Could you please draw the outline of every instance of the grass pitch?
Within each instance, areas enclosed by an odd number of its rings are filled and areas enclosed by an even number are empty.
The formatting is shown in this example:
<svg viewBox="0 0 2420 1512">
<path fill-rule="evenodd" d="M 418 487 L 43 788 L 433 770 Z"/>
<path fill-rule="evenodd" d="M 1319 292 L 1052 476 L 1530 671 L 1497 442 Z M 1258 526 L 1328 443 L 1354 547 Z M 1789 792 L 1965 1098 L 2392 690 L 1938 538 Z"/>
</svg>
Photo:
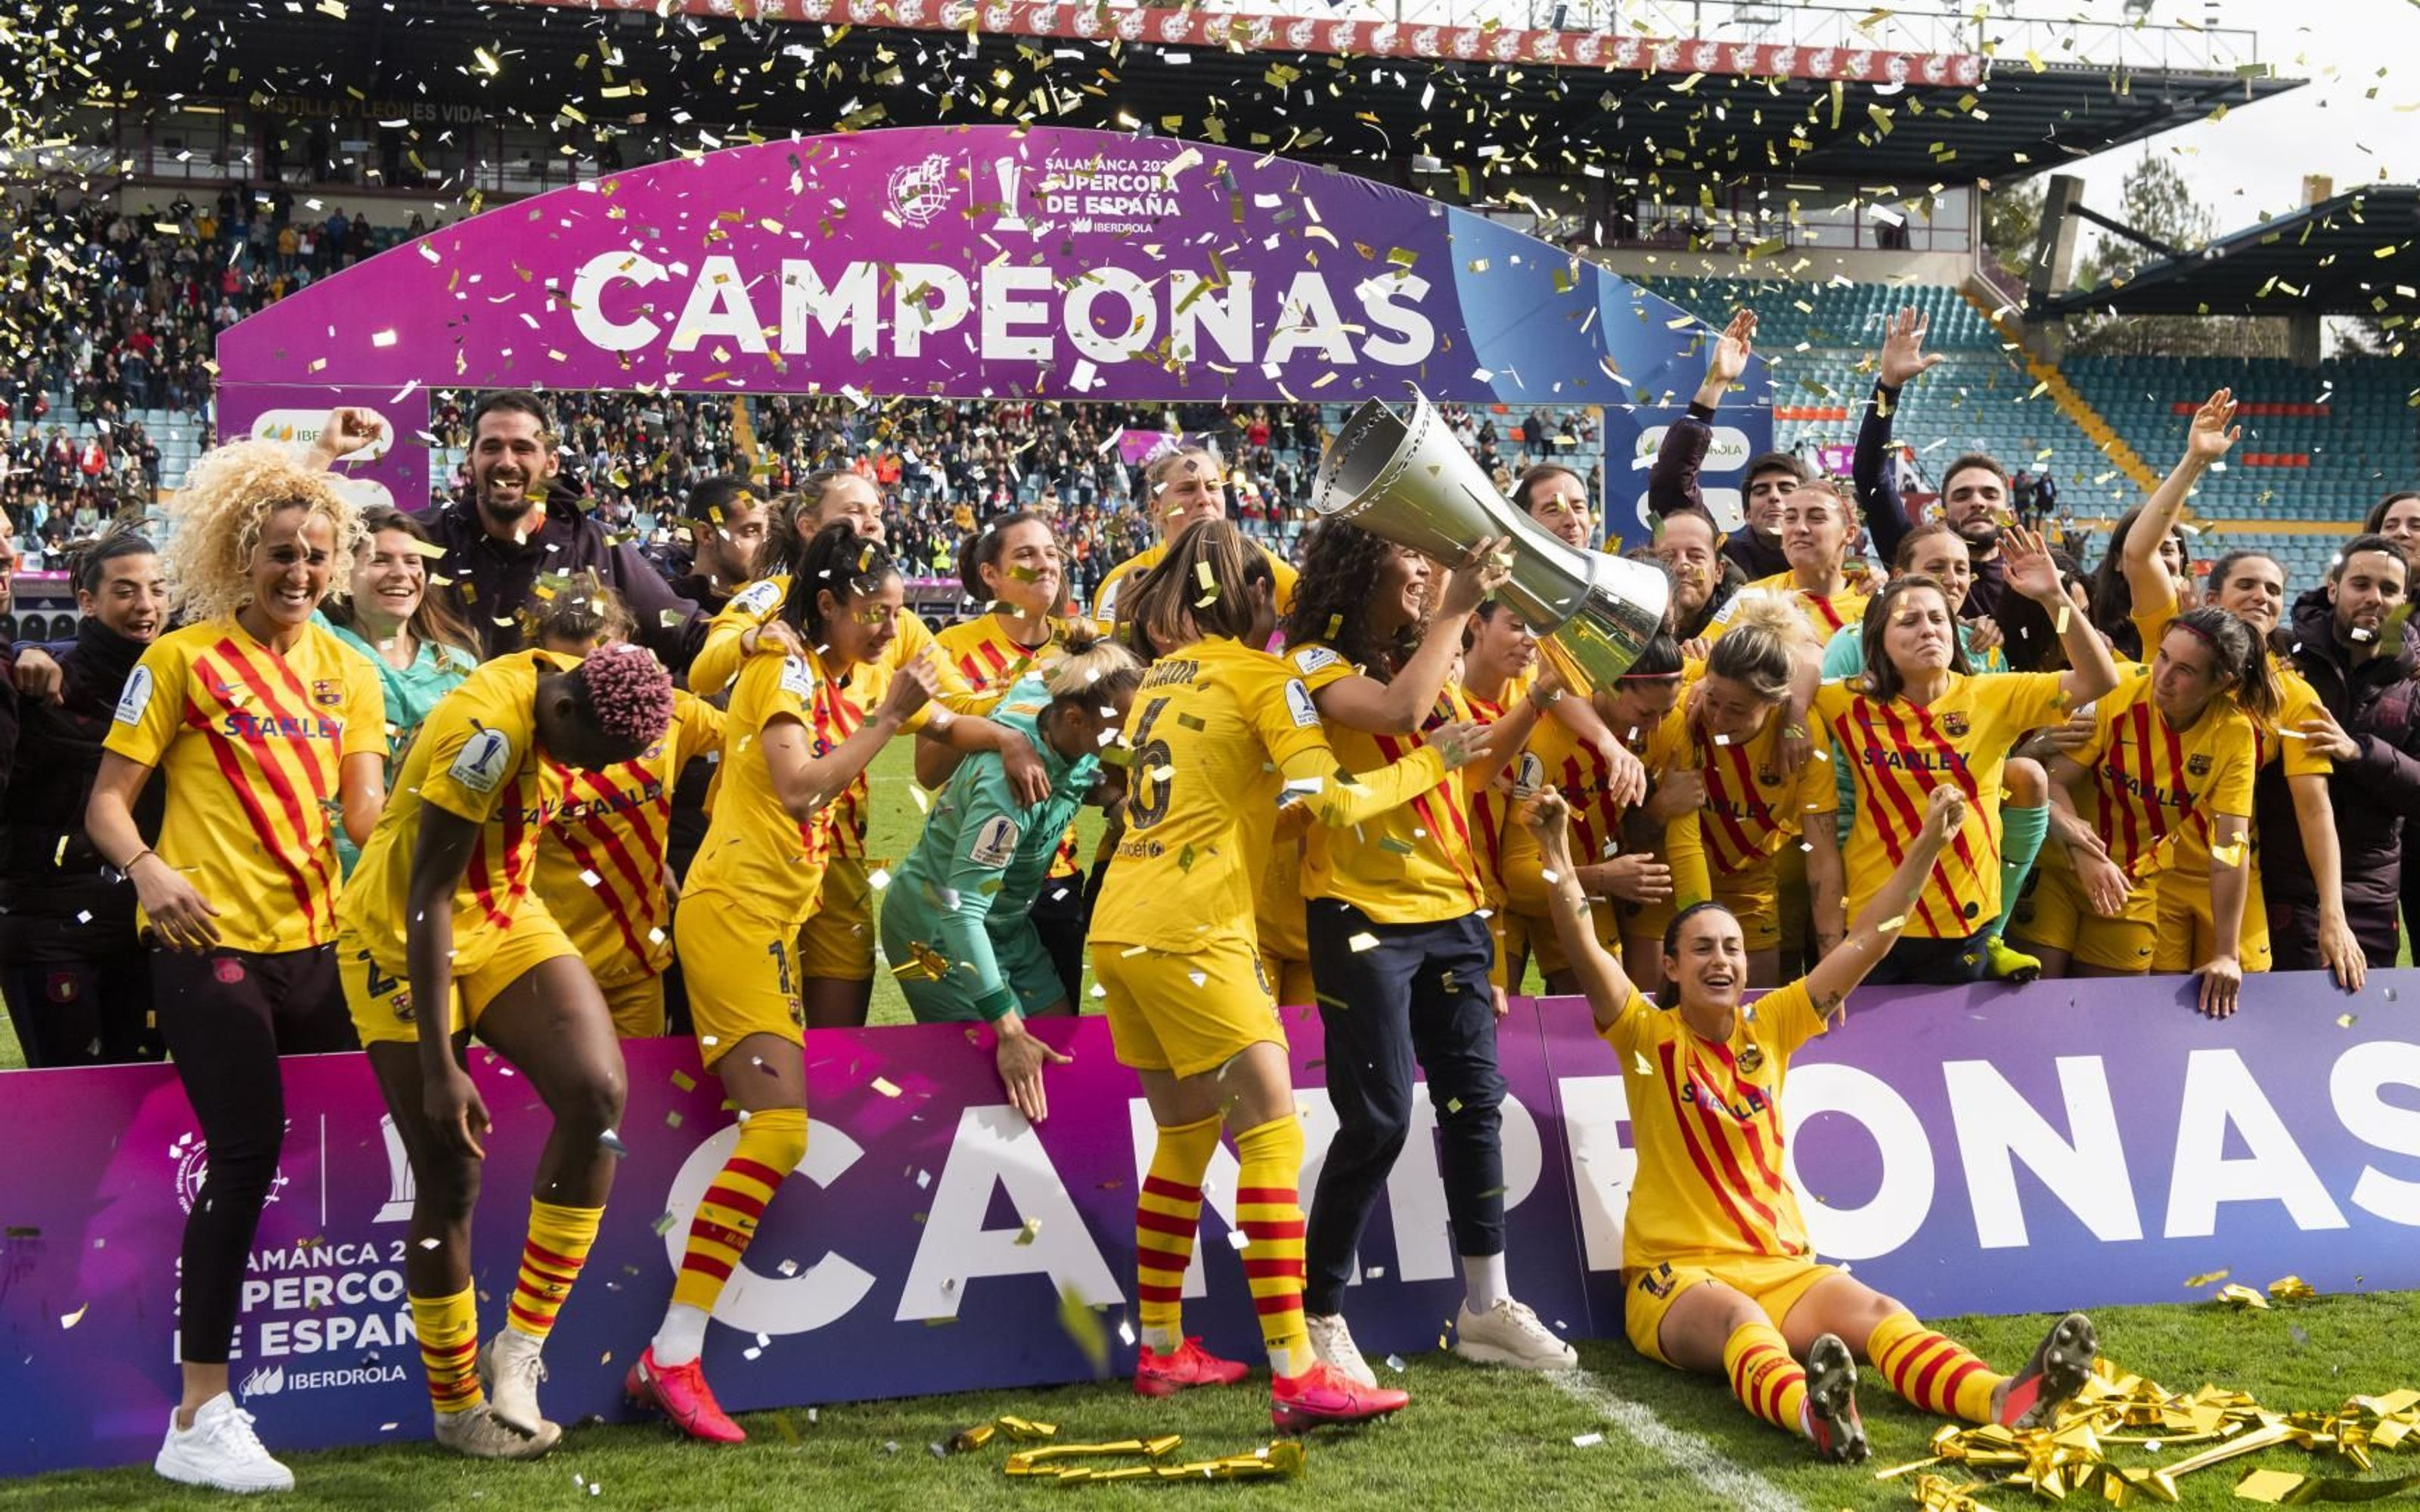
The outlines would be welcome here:
<svg viewBox="0 0 2420 1512">
<path fill-rule="evenodd" d="M 1062 1442 L 1095 1442 L 1166 1432 L 1184 1435 L 1183 1458 L 1245 1452 L 1268 1441 L 1265 1379 L 1159 1402 L 1136 1398 L 1123 1381 L 747 1414 L 751 1443 L 730 1450 L 686 1443 L 657 1426 L 574 1427 L 552 1458 L 533 1465 L 471 1464 L 420 1443 L 292 1456 L 301 1489 L 272 1504 L 292 1508 L 483 1507 L 513 1512 L 595 1507 L 690 1509 L 897 1508 L 908 1512 L 1094 1501 L 1215 1500 L 1223 1505 L 1354 1507 L 1570 1506 L 1685 1512 L 1906 1507 L 1911 1481 L 1877 1482 L 1873 1471 L 1921 1458 L 1937 1422 L 1902 1406 L 1867 1370 L 1861 1400 L 1876 1456 L 1867 1468 L 1817 1465 L 1801 1442 L 1746 1419 L 1717 1378 L 1684 1378 L 1640 1359 L 1621 1343 L 1584 1342 L 1581 1376 L 1549 1379 L 1469 1366 L 1443 1352 L 1379 1371 L 1413 1393 L 1412 1408 L 1393 1422 L 1313 1435 L 1300 1483 L 1054 1487 L 1003 1476 L 1004 1443 L 967 1455 L 934 1455 L 954 1430 L 1007 1412 L 1060 1424 Z M 2180 1392 L 2211 1381 L 2251 1392 L 2273 1410 L 2332 1408 L 2348 1396 L 2420 1383 L 2412 1293 L 2331 1298 L 2244 1314 L 2199 1302 L 2097 1314 L 2109 1357 Z M 227 1499 L 167 1485 L 140 1468 L 57 1474 L 0 1485 L 0 1509 L 226 1506 Z M 2327 1474 L 2359 1473 L 2342 1461 L 2283 1449 L 2216 1466 L 2180 1482 L 2185 1507 L 2237 1505 L 2232 1488 L 2253 1467 Z M 2050 1319 L 1953 1319 L 1949 1329 L 2003 1368 L 2024 1359 Z M 2411 1473 L 2412 1455 L 2380 1457 L 2380 1474 Z M 2124 1448 L 2119 1463 L 2155 1466 L 2160 1456 Z M 1663 1427 L 1642 1443 L 1638 1407 Z M 1993 1506 L 2022 1505 L 2023 1491 L 1990 1496 Z M 1240 1354 L 1249 1340 L 1215 1340 Z M 1637 1405 L 1609 1412 L 1606 1396 Z"/>
</svg>

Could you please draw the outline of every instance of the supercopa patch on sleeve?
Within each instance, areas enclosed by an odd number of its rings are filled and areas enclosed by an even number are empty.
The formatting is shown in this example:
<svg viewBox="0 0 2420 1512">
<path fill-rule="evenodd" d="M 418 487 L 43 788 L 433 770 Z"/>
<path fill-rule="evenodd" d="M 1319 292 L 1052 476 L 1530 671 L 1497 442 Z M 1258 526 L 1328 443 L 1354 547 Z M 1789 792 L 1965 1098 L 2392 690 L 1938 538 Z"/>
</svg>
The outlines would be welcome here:
<svg viewBox="0 0 2420 1512">
<path fill-rule="evenodd" d="M 138 665 L 132 673 L 122 691 L 113 717 L 116 723 L 132 726 L 139 723 L 152 697 L 155 686 L 153 674 L 149 668 Z"/>
<path fill-rule="evenodd" d="M 996 815 L 978 827 L 970 845 L 969 858 L 977 864 L 987 867 L 1005 867 L 1013 859 L 1021 838 L 1021 826 L 1007 815 Z"/>
<path fill-rule="evenodd" d="M 1314 728 L 1320 723 L 1320 717 L 1314 702 L 1305 684 L 1297 679 L 1288 681 L 1286 687 L 1286 702 L 1294 721 L 1298 728 Z"/>
<path fill-rule="evenodd" d="M 457 755 L 449 769 L 449 777 L 464 789 L 485 795 L 494 791 L 513 767 L 513 746 L 508 736 L 497 730 L 484 729 L 477 732 Z"/>
</svg>

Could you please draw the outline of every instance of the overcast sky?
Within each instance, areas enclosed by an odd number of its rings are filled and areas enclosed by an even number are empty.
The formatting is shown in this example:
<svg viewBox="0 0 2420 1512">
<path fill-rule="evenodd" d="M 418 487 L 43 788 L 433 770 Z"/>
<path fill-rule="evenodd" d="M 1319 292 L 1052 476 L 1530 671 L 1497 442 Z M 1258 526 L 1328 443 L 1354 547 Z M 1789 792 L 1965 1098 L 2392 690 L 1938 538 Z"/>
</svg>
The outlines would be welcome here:
<svg viewBox="0 0 2420 1512">
<path fill-rule="evenodd" d="M 2152 19 L 2220 25 L 2257 32 L 2260 60 L 2285 76 L 2306 78 L 2309 84 L 2272 100 L 2098 156 L 2083 164 L 2088 206 L 2113 211 L 2125 169 L 2148 152 L 2167 153 L 2214 210 L 2221 235 L 2253 224 L 2262 215 L 2299 208 L 2304 174 L 2329 174 L 2338 193 L 2377 181 L 2420 182 L 2420 5 L 2413 0 L 2158 0 Z M 2086 13 L 2104 20 L 2123 11 L 2121 0 L 2043 6 L 2027 0 L 2025 14 Z"/>
</svg>

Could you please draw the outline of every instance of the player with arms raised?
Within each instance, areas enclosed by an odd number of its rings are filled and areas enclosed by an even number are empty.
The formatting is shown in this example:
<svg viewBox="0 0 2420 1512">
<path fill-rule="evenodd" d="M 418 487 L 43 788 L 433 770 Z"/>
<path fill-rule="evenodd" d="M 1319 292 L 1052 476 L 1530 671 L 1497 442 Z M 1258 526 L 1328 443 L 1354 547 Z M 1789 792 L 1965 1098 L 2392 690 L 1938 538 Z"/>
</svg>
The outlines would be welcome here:
<svg viewBox="0 0 2420 1512">
<path fill-rule="evenodd" d="M 1682 1370 L 1725 1373 L 1741 1403 L 1760 1419 L 1809 1439 L 1827 1460 L 1862 1460 L 1868 1448 L 1854 1396 L 1857 1361 L 1870 1361 L 1900 1395 L 1921 1410 L 1977 1423 L 2032 1427 L 2083 1387 L 2098 1349 L 2092 1323 L 2079 1313 L 2058 1321 L 2019 1375 L 2000 1377 L 1960 1345 L 1923 1327 L 1903 1305 L 1815 1258 L 1786 1169 L 1780 1101 L 1792 1056 L 1819 1034 L 1895 941 L 1931 869 L 1966 819 L 1967 800 L 1953 783 L 1931 790 L 1923 821 L 1897 869 L 1863 905 L 1842 942 L 1801 980 L 1742 1006 L 1747 958 L 1738 919 L 1718 901 L 1683 910 L 1666 931 L 1662 1007 L 1649 1001 L 1595 937 L 1572 860 L 1563 802 L 1549 790 L 1523 810 L 1556 884 L 1552 918 L 1604 1037 L 1621 1064 L 1637 1165 L 1624 1227 L 1625 1320 L 1631 1343 L 1643 1354 Z"/>
</svg>

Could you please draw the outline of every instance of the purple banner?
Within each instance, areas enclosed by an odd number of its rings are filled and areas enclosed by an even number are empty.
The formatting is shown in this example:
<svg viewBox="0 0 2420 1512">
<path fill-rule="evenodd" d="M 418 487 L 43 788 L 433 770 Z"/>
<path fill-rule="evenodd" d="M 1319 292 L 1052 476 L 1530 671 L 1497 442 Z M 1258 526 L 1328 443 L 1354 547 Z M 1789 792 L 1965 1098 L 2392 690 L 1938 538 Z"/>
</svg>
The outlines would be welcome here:
<svg viewBox="0 0 2420 1512">
<path fill-rule="evenodd" d="M 2420 1288 L 2420 971 L 2373 972 L 2363 993 L 2348 998 L 2315 973 L 2248 976 L 2236 1017 L 2211 1023 L 2195 1011 L 2193 979 L 2061 980 L 2025 988 L 1866 989 L 1853 996 L 1847 1021 L 1795 1057 L 1783 1097 L 1789 1164 L 1817 1252 L 1928 1317 L 2200 1300 L 2184 1279 L 2218 1270 L 2257 1287 L 2293 1273 L 2325 1292 Z M 1620 1225 L 1632 1170 L 1622 1078 L 1580 1001 L 1556 998 L 1538 1005 L 1581 1193 L 1580 1231 L 1599 1327 L 1619 1309 Z"/>
<path fill-rule="evenodd" d="M 2257 1286 L 2292 1272 L 2326 1291 L 2420 1288 L 2420 1021 L 2412 1007 L 2420 971 L 2381 972 L 2352 999 L 2310 976 L 2253 977 L 2235 1020 L 2201 1021 L 2183 979 L 1859 993 L 1847 1024 L 1801 1054 L 1785 1094 L 1792 1165 L 1820 1253 L 1931 1316 L 2188 1300 L 2186 1276 L 2225 1268 Z M 1057 1319 L 1063 1288 L 1099 1305 L 1116 1372 L 1131 1368 L 1132 1207 L 1153 1135 L 1133 1074 L 1115 1064 L 1102 1019 L 1042 1026 L 1076 1061 L 1051 1071 L 1051 1118 L 1032 1127 L 1003 1103 L 987 1053 L 947 1026 L 811 1035 L 811 1145 L 719 1305 L 706 1360 L 719 1394 L 737 1409 L 1084 1380 L 1090 1368 Z M 11 1373 L 0 1473 L 147 1459 L 175 1395 L 175 1282 L 180 1215 L 201 1184 L 208 1156 L 171 1071 L 142 1067 L 5 1073 L 0 1082 L 21 1128 L 42 1130 L 41 1155 L 0 1174 L 0 1349 L 30 1366 Z M 400 1273 L 411 1184 L 364 1059 L 342 1055 L 287 1062 L 288 1143 L 252 1259 L 233 1379 L 271 1446 L 299 1448 L 426 1435 L 429 1419 Z M 1514 1290 L 1571 1336 L 1620 1337 L 1620 1225 L 1630 1170 L 1621 1076 L 1575 999 L 1518 1000 L 1502 1032 L 1509 1243 Z M 688 1041 L 633 1041 L 624 1162 L 604 1231 L 550 1347 L 550 1412 L 621 1416 L 620 1380 L 661 1317 L 690 1211 L 737 1135 Z M 1426 1105 L 1367 1238 L 1349 1307 L 1356 1335 L 1373 1354 L 1433 1349 L 1460 1295 Z M 484 1325 L 501 1327 L 547 1117 L 523 1082 L 481 1050 L 473 1070 L 496 1120 L 474 1242 Z M 1257 1360 L 1257 1334 L 1230 1224 L 1236 1168 L 1225 1152 L 1213 1169 L 1186 1322 L 1219 1352 Z M 1316 1015 L 1287 1010 L 1310 1149 L 1306 1196 L 1332 1131 Z"/>
<path fill-rule="evenodd" d="M 430 499 L 428 431 L 430 413 L 427 392 L 415 383 L 396 388 L 322 383 L 250 383 L 223 378 L 216 393 L 218 440 L 266 440 L 305 449 L 317 439 L 329 409 L 339 405 L 367 409 L 385 422 L 385 437 L 341 462 L 332 474 L 338 488 L 362 508 L 380 503 L 412 513 L 427 508 Z"/>
<path fill-rule="evenodd" d="M 1115 1372 L 1132 1369 L 1133 1207 L 1154 1135 L 1134 1075 L 1115 1063 L 1103 1019 L 1036 1026 L 1077 1059 L 1050 1072 L 1051 1118 L 1034 1127 L 1005 1104 L 987 1052 L 947 1026 L 818 1033 L 809 1037 L 810 1147 L 721 1300 L 706 1359 L 719 1396 L 735 1410 L 1088 1379 L 1091 1368 L 1057 1319 L 1063 1288 L 1099 1304 Z M 7 1251 L 0 1262 L 0 1349 L 40 1368 L 13 1371 L 0 1473 L 148 1459 L 175 1397 L 175 1289 L 178 1229 L 208 1158 L 172 1072 L 147 1067 L 8 1073 L 3 1082 L 21 1127 L 43 1129 L 45 1155 L 0 1176 Z M 301 1448 L 427 1435 L 429 1414 L 400 1269 L 411 1184 L 364 1057 L 339 1055 L 287 1062 L 288 1141 L 252 1259 L 232 1379 L 271 1445 Z M 604 1229 L 549 1347 L 548 1410 L 562 1419 L 625 1415 L 620 1381 L 662 1317 L 690 1212 L 737 1134 L 689 1041 L 631 1041 L 623 1163 Z M 1502 1040 L 1511 1273 L 1518 1292 L 1575 1337 L 1590 1332 L 1571 1238 L 1571 1164 L 1557 1140 L 1543 1044 L 1526 1012 Z M 1356 1333 L 1374 1353 L 1432 1350 L 1462 1294 L 1432 1141 L 1422 1132 L 1406 1151 L 1366 1238 L 1353 1307 Z M 525 1083 L 482 1050 L 472 1070 L 496 1119 L 473 1242 L 484 1327 L 499 1328 L 520 1253 L 530 1180 L 550 1121 Z M 1231 1224 L 1237 1170 L 1230 1149 L 1212 1167 L 1186 1324 L 1224 1354 L 1258 1360 L 1258 1334 Z M 1319 1073 L 1323 1039 L 1315 1013 L 1287 1010 L 1311 1159 L 1302 1178 L 1307 1198 L 1335 1125 Z M 1435 1127 L 1423 1102 L 1415 1132 Z"/>
<path fill-rule="evenodd" d="M 491 210 L 350 267 L 229 328 L 218 344 L 225 384 L 543 389 L 1219 402 L 1336 402 L 1402 396 L 1412 383 L 1440 402 L 1606 407 L 1607 455 L 1622 458 L 1699 383 L 1706 332 L 1680 310 L 1586 259 L 1471 212 L 1330 169 L 1179 140 L 1044 127 L 917 127 L 775 142 L 650 165 Z M 1708 462 L 1708 484 L 1770 442 L 1769 409 L 1749 401 L 1726 420 L 1745 440 Z M 1746 378 L 1751 396 L 1770 386 L 1761 358 Z"/>
</svg>

